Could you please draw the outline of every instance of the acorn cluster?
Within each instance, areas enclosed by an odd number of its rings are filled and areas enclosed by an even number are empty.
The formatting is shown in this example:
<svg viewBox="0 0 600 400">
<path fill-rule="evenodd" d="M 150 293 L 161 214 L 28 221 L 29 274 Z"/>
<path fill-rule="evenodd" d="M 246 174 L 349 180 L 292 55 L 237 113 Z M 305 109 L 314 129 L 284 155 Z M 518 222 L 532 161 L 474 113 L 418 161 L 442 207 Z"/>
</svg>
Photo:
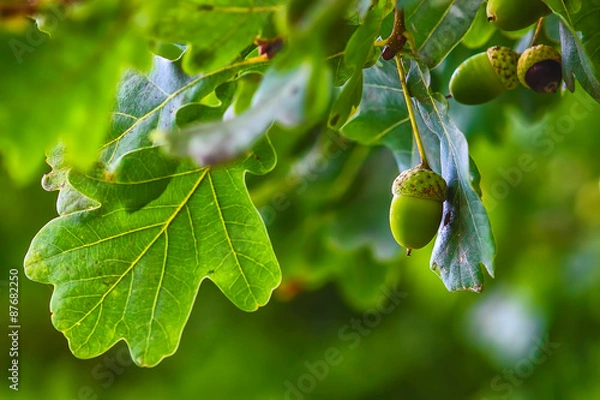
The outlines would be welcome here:
<svg viewBox="0 0 600 400">
<path fill-rule="evenodd" d="M 492 100 L 508 90 L 515 89 L 520 83 L 525 87 L 539 93 L 555 93 L 559 87 L 562 80 L 561 54 L 553 47 L 543 44 L 529 46 L 521 55 L 506 47 L 494 46 L 463 61 L 453 73 L 449 85 L 452 96 L 458 102 L 470 105 L 481 104 Z M 419 249 L 429 244 L 441 227 L 443 214 L 443 205 L 448 195 L 448 186 L 444 178 L 429 168 L 420 147 L 422 162 L 418 166 L 401 172 L 392 185 L 392 198 L 389 217 L 391 232 L 397 243 L 406 248 L 409 255 L 413 249 Z M 488 21 L 500 29 L 507 31 L 514 31 L 529 27 L 544 17 L 550 13 L 548 6 L 540 0 L 488 0 L 486 9 Z M 396 53 L 391 51 L 391 47 L 385 46 L 382 56 L 385 60 L 393 58 Z M 535 33 L 533 43 L 538 38 Z"/>
<path fill-rule="evenodd" d="M 516 88 L 519 82 L 525 87 L 544 94 L 556 92 L 562 80 L 561 55 L 554 47 L 542 44 L 530 47 L 520 55 L 511 49 L 499 46 L 492 46 L 485 52 L 474 55 L 461 63 L 452 75 L 449 86 L 450 91 L 454 99 L 461 103 L 471 105 L 481 104 L 493 100 L 505 91 Z M 548 14 L 551 10 L 540 0 L 489 0 L 486 8 L 488 19 L 494 25 L 503 30 L 512 31 L 526 28 Z"/>
</svg>

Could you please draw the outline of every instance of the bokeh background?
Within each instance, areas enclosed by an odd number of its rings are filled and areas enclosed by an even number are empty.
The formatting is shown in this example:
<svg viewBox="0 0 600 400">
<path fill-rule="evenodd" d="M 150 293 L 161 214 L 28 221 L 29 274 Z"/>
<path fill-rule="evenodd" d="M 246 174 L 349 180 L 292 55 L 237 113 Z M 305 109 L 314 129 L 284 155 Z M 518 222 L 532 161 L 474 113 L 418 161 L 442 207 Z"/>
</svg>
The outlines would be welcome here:
<svg viewBox="0 0 600 400">
<path fill-rule="evenodd" d="M 488 208 L 498 249 L 495 280 L 487 277 L 483 293 L 448 293 L 439 278 L 428 269 L 431 245 L 408 258 L 393 244 L 387 223 L 389 187 L 397 171 L 391 154 L 384 148 L 368 149 L 345 143 L 333 152 L 327 147 L 340 143 L 317 131 L 294 137 L 273 133 L 274 144 L 296 155 L 295 162 L 283 162 L 267 177 L 249 177 L 252 194 L 265 217 L 285 278 L 269 305 L 250 315 L 237 309 L 207 280 L 203 283 L 177 353 L 150 370 L 133 365 L 123 342 L 95 360 L 74 359 L 63 336 L 52 327 L 48 308 L 52 288 L 29 281 L 22 273 L 22 261 L 31 239 L 43 225 L 55 216 L 55 193 L 44 192 L 38 182 L 18 187 L 0 169 L 0 320 L 6 321 L 8 302 L 6 279 L 10 268 L 20 269 L 20 391 L 8 392 L 6 376 L 7 361 L 2 362 L 2 398 L 65 400 L 197 398 L 204 399 L 515 399 L 600 399 L 600 107 L 579 86 L 575 92 L 546 97 L 518 89 L 483 107 L 464 107 L 450 103 L 456 122 L 468 137 L 472 156 L 480 169 L 484 203 Z M 443 92 L 453 68 L 473 51 L 460 45 L 434 74 L 434 85 Z M 0 336 L 0 351 L 5 358 L 9 344 L 6 333 Z"/>
</svg>

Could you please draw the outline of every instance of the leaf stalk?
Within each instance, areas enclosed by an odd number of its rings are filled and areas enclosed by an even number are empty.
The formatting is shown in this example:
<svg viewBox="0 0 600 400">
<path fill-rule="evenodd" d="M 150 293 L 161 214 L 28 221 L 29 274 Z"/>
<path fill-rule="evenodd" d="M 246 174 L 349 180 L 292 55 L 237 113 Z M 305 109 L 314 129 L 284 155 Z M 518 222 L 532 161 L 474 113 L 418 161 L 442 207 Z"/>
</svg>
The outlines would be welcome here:
<svg viewBox="0 0 600 400">
<path fill-rule="evenodd" d="M 411 124 L 413 133 L 418 149 L 421 161 L 420 163 L 420 167 L 426 169 L 430 169 L 426 154 L 417 123 L 413 105 L 411 98 L 408 92 L 408 88 L 405 71 L 402 62 L 401 56 L 398 54 L 395 58 L 400 81 Z"/>
</svg>

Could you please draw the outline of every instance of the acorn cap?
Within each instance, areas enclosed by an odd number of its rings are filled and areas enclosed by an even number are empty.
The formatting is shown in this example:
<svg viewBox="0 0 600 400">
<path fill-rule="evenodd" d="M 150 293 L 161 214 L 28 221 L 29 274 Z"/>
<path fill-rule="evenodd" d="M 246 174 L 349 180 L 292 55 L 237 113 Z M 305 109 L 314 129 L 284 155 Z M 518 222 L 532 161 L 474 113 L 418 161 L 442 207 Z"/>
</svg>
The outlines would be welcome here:
<svg viewBox="0 0 600 400">
<path fill-rule="evenodd" d="M 561 64 L 561 54 L 553 47 L 541 44 L 529 48 L 519 57 L 517 70 L 519 81 L 526 87 L 542 93 L 554 93 L 562 77 Z M 536 77 L 531 75 L 543 75 L 547 84 L 538 84 Z M 531 72 L 532 67 L 535 67 Z"/>
<path fill-rule="evenodd" d="M 517 70 L 518 54 L 509 48 L 500 46 L 494 46 L 487 49 L 488 58 L 493 69 L 501 81 L 506 90 L 514 89 L 518 85 L 517 74 Z"/>
<path fill-rule="evenodd" d="M 422 168 L 418 166 L 404 171 L 393 181 L 392 192 L 395 195 L 399 195 L 415 197 L 433 200 L 440 202 L 446 201 L 447 185 L 444 179 L 438 174 L 431 170 Z"/>
</svg>

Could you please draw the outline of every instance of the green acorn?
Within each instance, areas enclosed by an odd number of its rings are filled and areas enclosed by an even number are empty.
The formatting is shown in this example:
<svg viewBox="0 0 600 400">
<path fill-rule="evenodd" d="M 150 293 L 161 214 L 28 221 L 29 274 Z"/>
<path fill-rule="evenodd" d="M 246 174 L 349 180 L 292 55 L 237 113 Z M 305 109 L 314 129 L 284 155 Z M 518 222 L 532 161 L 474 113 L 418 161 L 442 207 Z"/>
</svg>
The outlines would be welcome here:
<svg viewBox="0 0 600 400">
<path fill-rule="evenodd" d="M 514 89 L 518 85 L 517 76 L 517 64 L 518 54 L 508 48 L 499 46 L 495 46 L 489 48 L 486 52 L 477 54 L 462 62 L 454 72 L 450 80 L 449 88 L 452 95 L 455 100 L 461 103 L 470 105 L 481 104 L 490 101 L 498 96 L 506 90 Z"/>
<path fill-rule="evenodd" d="M 488 20 L 500 29 L 507 31 L 516 31 L 527 27 L 533 24 L 540 18 L 550 13 L 550 9 L 540 0 L 489 0 L 486 9 Z"/>
<path fill-rule="evenodd" d="M 519 58 L 517 67 L 519 80 L 524 86 L 533 90 L 539 93 L 555 93 L 559 86 L 562 79 L 561 56 L 559 52 L 552 47 L 545 45 L 537 45 L 527 49 Z"/>
<path fill-rule="evenodd" d="M 438 174 L 421 166 L 403 171 L 394 181 L 392 188 L 393 197 L 390 209 L 390 226 L 394 238 L 399 244 L 407 249 L 407 254 L 410 255 L 411 250 L 422 248 L 432 240 L 438 229 L 441 221 L 443 209 L 442 205 L 446 199 L 447 185 L 444 179 Z"/>
</svg>

